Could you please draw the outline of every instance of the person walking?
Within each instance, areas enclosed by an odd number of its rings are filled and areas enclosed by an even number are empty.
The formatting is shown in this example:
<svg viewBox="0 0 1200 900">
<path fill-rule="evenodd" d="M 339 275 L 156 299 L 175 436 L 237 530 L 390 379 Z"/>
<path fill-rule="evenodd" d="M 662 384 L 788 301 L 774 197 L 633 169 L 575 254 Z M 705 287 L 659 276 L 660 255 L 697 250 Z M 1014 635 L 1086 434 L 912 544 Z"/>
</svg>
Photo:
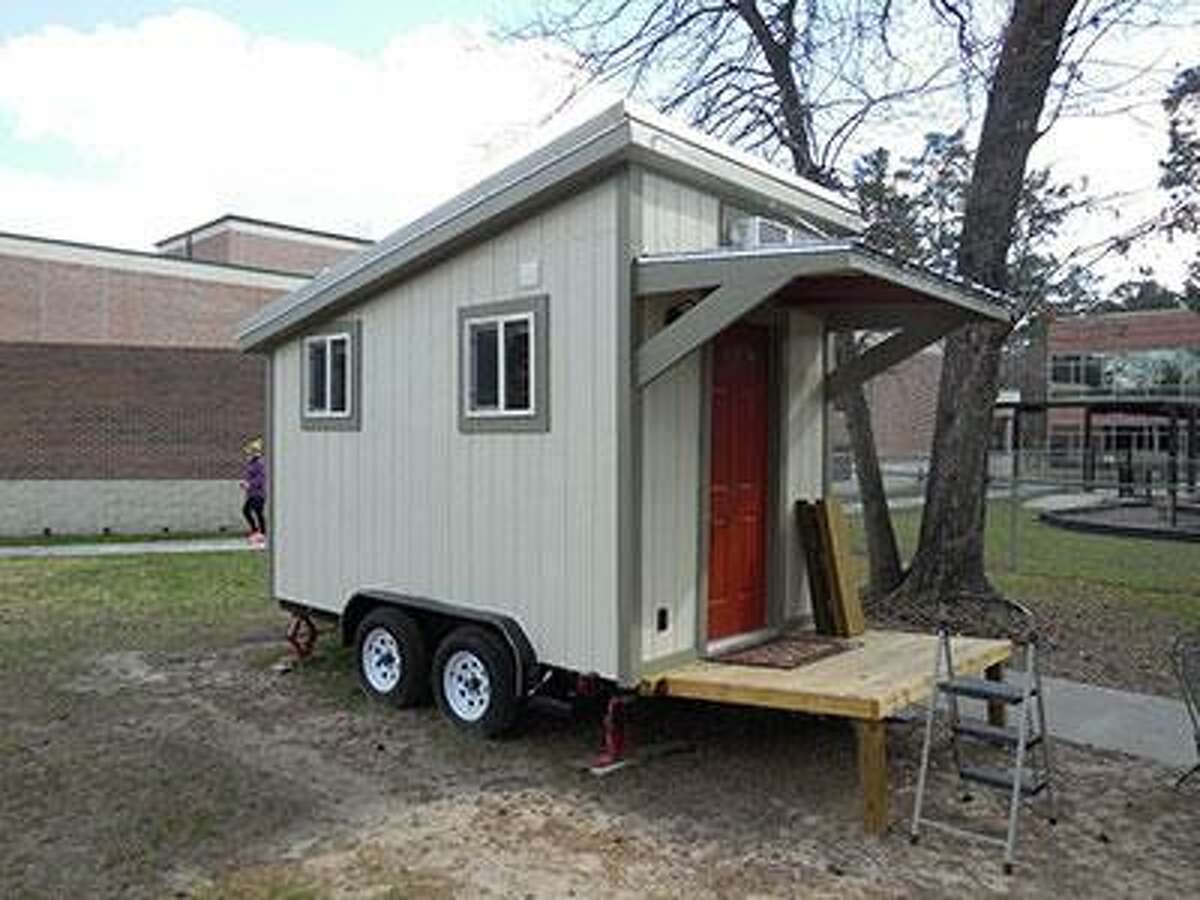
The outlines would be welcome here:
<svg viewBox="0 0 1200 900">
<path fill-rule="evenodd" d="M 245 496 L 242 513 L 250 528 L 249 541 L 252 547 L 259 549 L 265 548 L 266 538 L 265 502 L 266 498 L 266 468 L 262 458 L 263 446 L 261 438 L 256 438 L 247 442 L 243 448 L 247 458 L 243 479 L 240 483 Z"/>
</svg>

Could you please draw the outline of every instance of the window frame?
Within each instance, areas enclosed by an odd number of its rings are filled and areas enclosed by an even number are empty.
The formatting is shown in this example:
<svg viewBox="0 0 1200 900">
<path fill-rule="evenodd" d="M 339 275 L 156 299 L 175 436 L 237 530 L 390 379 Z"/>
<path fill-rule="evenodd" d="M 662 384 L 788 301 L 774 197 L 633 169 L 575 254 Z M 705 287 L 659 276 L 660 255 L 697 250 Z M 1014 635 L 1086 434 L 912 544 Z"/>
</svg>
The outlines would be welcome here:
<svg viewBox="0 0 1200 900">
<path fill-rule="evenodd" d="M 347 418 L 351 415 L 355 398 L 352 383 L 352 339 L 349 332 L 332 333 L 306 336 L 303 340 L 303 346 L 305 381 L 305 414 L 312 418 Z M 312 390 L 310 356 L 310 349 L 317 344 L 325 345 L 324 374 L 324 383 L 325 403 L 323 408 L 314 408 L 312 401 Z M 346 370 L 343 375 L 344 403 L 345 408 L 341 410 L 332 409 L 334 355 L 332 351 L 334 342 L 344 342 L 345 348 Z"/>
<path fill-rule="evenodd" d="M 457 312 L 458 425 L 461 433 L 494 432 L 548 432 L 550 399 L 549 388 L 549 324 L 548 297 L 544 294 L 505 301 L 460 307 Z M 497 325 L 497 409 L 471 408 L 471 389 L 473 373 L 473 328 L 489 324 Z M 529 334 L 529 409 L 507 409 L 506 385 L 505 332 L 508 323 L 526 321 Z"/>
<path fill-rule="evenodd" d="M 299 384 L 300 421 L 302 430 L 315 431 L 361 431 L 362 393 L 362 330 L 360 321 L 335 321 L 304 333 L 300 340 Z M 326 348 L 325 377 L 326 405 L 321 409 L 311 409 L 310 404 L 310 382 L 309 347 L 318 342 L 323 342 Z M 346 411 L 335 411 L 329 408 L 331 402 L 333 361 L 332 346 L 339 339 L 345 340 L 346 352 L 345 392 L 346 396 Z"/>
</svg>

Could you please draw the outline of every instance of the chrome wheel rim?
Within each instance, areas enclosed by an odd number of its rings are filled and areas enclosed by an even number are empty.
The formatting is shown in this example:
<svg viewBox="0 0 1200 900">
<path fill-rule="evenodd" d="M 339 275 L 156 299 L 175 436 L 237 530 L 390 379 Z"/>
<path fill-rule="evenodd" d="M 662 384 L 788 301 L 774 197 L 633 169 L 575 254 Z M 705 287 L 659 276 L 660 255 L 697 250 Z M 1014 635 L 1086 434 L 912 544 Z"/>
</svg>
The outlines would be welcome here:
<svg viewBox="0 0 1200 900">
<path fill-rule="evenodd" d="M 442 682 L 444 698 L 451 711 L 460 719 L 467 722 L 476 722 L 484 716 L 490 704 L 490 679 L 485 665 L 475 654 L 465 650 L 458 650 L 451 655 L 444 668 Z"/>
<path fill-rule="evenodd" d="M 369 632 L 363 643 L 361 654 L 361 664 L 363 673 L 370 687 L 378 693 L 385 694 L 393 690 L 399 683 L 403 674 L 403 660 L 398 642 L 388 630 L 382 627 L 376 627 Z"/>
</svg>

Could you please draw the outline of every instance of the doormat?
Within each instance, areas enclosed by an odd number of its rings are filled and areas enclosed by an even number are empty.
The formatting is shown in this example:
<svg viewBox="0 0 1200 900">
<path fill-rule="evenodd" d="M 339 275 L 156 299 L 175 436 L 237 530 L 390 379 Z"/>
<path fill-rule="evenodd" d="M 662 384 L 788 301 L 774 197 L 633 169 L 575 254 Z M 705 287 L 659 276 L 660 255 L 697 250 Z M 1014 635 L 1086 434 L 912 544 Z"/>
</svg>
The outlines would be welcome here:
<svg viewBox="0 0 1200 900">
<path fill-rule="evenodd" d="M 728 653 L 711 659 L 720 663 L 783 669 L 791 669 L 832 656 L 853 648 L 856 644 L 844 640 L 808 633 L 800 633 L 781 636 L 762 644 Z"/>
</svg>

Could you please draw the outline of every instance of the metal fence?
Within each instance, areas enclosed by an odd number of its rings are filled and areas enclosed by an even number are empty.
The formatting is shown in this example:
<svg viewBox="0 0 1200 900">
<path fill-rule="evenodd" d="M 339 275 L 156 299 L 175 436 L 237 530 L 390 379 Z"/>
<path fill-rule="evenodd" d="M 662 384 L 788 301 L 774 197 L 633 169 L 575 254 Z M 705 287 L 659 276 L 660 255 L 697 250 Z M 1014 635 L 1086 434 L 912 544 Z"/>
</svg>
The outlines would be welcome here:
<svg viewBox="0 0 1200 900">
<path fill-rule="evenodd" d="M 1035 450 L 989 454 L 989 563 L 1009 572 L 1022 572 L 1022 551 L 1029 555 L 1030 523 L 1037 522 L 1082 532 L 1166 540 L 1200 540 L 1200 478 L 1195 461 L 1170 457 L 1169 453 L 1122 451 L 1110 454 Z M 884 489 L 904 540 L 904 528 L 915 529 L 927 486 L 929 463 L 926 457 L 891 458 L 882 462 Z M 858 488 L 851 455 L 837 452 L 831 460 L 832 490 L 855 512 L 858 508 Z M 1200 584 L 1200 563 L 1197 559 L 1197 579 Z"/>
</svg>

